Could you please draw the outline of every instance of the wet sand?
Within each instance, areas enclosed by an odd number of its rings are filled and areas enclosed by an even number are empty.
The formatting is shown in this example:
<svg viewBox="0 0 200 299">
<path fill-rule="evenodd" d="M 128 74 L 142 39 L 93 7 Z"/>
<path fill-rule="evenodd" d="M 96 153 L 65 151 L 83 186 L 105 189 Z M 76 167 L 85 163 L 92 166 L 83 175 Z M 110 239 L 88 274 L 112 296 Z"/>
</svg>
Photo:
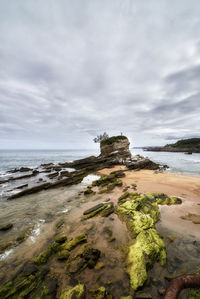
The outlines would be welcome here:
<svg viewBox="0 0 200 299">
<path fill-rule="evenodd" d="M 200 215 L 200 177 L 191 176 L 165 172 L 163 173 L 158 173 L 154 171 L 150 170 L 130 171 L 126 169 L 126 177 L 122 179 L 124 187 L 129 186 L 134 183 L 138 184 L 137 185 L 137 192 L 142 193 L 155 192 L 164 193 L 170 196 L 175 196 L 180 197 L 183 201 L 181 205 L 169 206 L 160 206 L 161 218 L 159 225 L 164 228 L 166 228 L 175 232 L 180 233 L 186 236 L 191 236 L 196 238 L 200 241 L 200 224 L 195 224 L 191 221 L 186 220 L 181 218 L 189 213 L 193 214 Z M 104 174 L 108 174 L 112 171 L 120 169 L 120 165 L 112 169 L 104 169 L 98 173 Z M 128 191 L 131 192 L 135 192 L 130 188 Z M 121 168 L 125 169 L 124 167 Z"/>
</svg>

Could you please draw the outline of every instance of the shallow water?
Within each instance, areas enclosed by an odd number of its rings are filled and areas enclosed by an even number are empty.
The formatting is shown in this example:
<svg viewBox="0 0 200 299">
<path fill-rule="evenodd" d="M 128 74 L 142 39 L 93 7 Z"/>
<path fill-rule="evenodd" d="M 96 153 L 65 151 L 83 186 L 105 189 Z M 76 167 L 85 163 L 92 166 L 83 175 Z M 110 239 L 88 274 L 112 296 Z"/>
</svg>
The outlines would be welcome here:
<svg viewBox="0 0 200 299">
<path fill-rule="evenodd" d="M 188 155 L 183 153 L 174 152 L 176 153 L 170 152 L 157 152 L 145 151 L 142 149 L 131 149 L 132 154 L 134 155 L 138 154 L 147 157 L 151 160 L 157 163 L 164 164 L 168 165 L 169 167 L 168 171 L 185 174 L 198 175 L 199 177 L 200 173 L 200 153 L 193 153 L 192 155 Z"/>
</svg>

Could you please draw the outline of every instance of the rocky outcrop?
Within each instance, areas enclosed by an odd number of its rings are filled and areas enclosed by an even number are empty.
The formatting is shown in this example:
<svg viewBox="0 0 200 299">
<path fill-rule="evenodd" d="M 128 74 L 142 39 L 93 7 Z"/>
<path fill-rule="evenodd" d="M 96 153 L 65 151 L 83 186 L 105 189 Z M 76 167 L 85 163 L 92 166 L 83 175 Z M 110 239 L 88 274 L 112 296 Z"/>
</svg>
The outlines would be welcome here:
<svg viewBox="0 0 200 299">
<path fill-rule="evenodd" d="M 104 168 L 108 168 L 112 167 L 116 165 L 123 165 L 127 166 L 127 168 L 136 170 L 141 169 L 153 169 L 151 170 L 159 169 L 160 165 L 153 162 L 147 158 L 142 157 L 138 155 L 134 157 L 132 157 L 129 147 L 130 142 L 127 137 L 123 136 L 114 136 L 101 141 L 100 147 L 101 151 L 99 157 L 92 156 L 82 159 L 71 162 L 60 163 L 56 165 L 50 163 L 41 165 L 45 170 L 45 171 L 40 172 L 36 169 L 32 171 L 32 173 L 14 178 L 12 177 L 6 180 L 0 181 L 0 184 L 3 183 L 24 178 L 29 178 L 36 175 L 40 173 L 51 173 L 47 175 L 48 181 L 41 184 L 32 186 L 29 188 L 23 189 L 21 192 L 13 194 L 6 199 L 10 199 L 9 200 L 21 197 L 21 196 L 30 194 L 38 192 L 42 190 L 64 186 L 67 186 L 75 184 L 80 183 L 84 177 L 90 173 L 100 170 Z M 73 168 L 76 170 L 70 173 L 66 170 L 63 171 L 63 168 Z M 120 182 L 116 180 L 110 187 L 114 188 Z"/>
<path fill-rule="evenodd" d="M 115 159 L 118 159 L 119 162 L 121 162 L 128 158 L 131 158 L 131 153 L 129 149 L 130 142 L 129 141 L 127 137 L 123 136 L 113 136 L 113 137 L 105 139 L 106 140 L 101 141 L 100 146 L 101 153 L 100 156 L 103 157 L 115 156 Z"/>
</svg>

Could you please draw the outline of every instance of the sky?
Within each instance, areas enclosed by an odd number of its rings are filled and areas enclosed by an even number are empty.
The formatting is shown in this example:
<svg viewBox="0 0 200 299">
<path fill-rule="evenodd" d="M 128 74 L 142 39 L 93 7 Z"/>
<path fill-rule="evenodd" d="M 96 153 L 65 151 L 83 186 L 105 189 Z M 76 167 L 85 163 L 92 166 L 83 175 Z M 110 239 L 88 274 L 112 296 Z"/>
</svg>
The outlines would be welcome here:
<svg viewBox="0 0 200 299">
<path fill-rule="evenodd" d="M 123 134 L 129 138 L 132 146 L 162 145 L 175 142 L 182 138 L 200 137 L 200 1 L 196 0 L 90 0 L 26 0 L 8 1 L 0 0 L 0 149 L 70 149 L 95 148 L 99 146 L 93 142 L 93 138 L 106 131 L 109 136 Z"/>
</svg>

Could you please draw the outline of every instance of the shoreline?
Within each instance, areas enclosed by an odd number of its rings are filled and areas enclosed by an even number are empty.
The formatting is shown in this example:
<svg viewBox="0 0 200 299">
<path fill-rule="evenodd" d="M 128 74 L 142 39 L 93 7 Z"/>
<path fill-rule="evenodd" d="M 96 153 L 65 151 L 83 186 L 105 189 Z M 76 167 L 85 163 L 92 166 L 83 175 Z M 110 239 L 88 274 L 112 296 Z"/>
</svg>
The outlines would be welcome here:
<svg viewBox="0 0 200 299">
<path fill-rule="evenodd" d="M 162 279 L 162 287 L 167 285 L 164 278 L 170 275 L 174 276 L 180 274 L 185 269 L 190 272 L 196 269 L 198 258 L 191 256 L 190 249 L 197 255 L 196 243 L 198 246 L 200 239 L 199 224 L 195 224 L 187 220 L 181 219 L 180 216 L 185 216 L 188 212 L 200 214 L 199 196 L 200 188 L 200 182 L 198 177 L 168 172 L 156 172 L 153 170 L 130 170 L 120 164 L 112 168 L 104 168 L 92 173 L 98 175 L 107 175 L 114 171 L 122 170 L 126 176 L 119 179 L 123 182 L 123 186 L 114 188 L 111 192 L 99 194 L 98 186 L 91 188 L 96 192 L 96 195 L 86 196 L 84 194 L 77 196 L 77 204 L 74 200 L 74 207 L 65 215 L 57 219 L 64 218 L 65 222 L 58 231 L 55 228 L 57 218 L 41 227 L 41 234 L 37 237 L 31 252 L 29 252 L 30 241 L 26 240 L 17 247 L 11 255 L 5 262 L 7 267 L 14 261 L 18 261 L 20 267 L 22 263 L 23 257 L 30 259 L 38 254 L 58 235 L 65 234 L 70 237 L 75 237 L 79 234 L 87 231 L 89 242 L 96 248 L 103 252 L 100 262 L 105 264 L 102 269 L 93 271 L 86 269 L 84 273 L 80 274 L 83 282 L 88 286 L 93 289 L 97 287 L 96 283 L 97 275 L 101 274 L 101 285 L 107 286 L 106 288 L 116 294 L 109 283 L 118 271 L 117 280 L 124 280 L 124 287 L 128 288 L 128 281 L 125 274 L 124 264 L 124 252 L 120 250 L 132 242 L 124 224 L 124 222 L 119 220 L 118 216 L 114 214 L 107 218 L 96 217 L 89 219 L 85 222 L 80 222 L 84 211 L 100 203 L 105 202 L 109 199 L 116 206 L 118 202 L 118 198 L 125 192 L 124 189 L 129 186 L 128 192 L 138 192 L 142 194 L 152 192 L 165 193 L 169 196 L 175 196 L 180 197 L 183 201 L 182 205 L 160 206 L 160 219 L 156 226 L 157 230 L 163 235 L 167 249 L 168 260 L 166 268 L 162 268 L 156 264 L 149 272 L 150 277 L 152 281 L 158 279 L 159 275 Z M 27 195 L 12 202 L 13 205 L 23 200 L 37 199 L 38 196 L 51 198 L 53 193 L 55 199 L 59 193 L 60 198 L 66 196 L 69 188 L 79 190 L 79 184 L 69 187 L 62 187 L 57 189 L 45 190 L 35 194 Z M 60 276 L 62 280 L 69 284 L 65 276 L 65 272 L 61 269 L 61 265 L 54 262 L 52 263 L 56 266 L 54 271 L 51 264 L 50 270 L 52 275 Z M 158 287 L 152 283 L 152 287 L 146 289 L 153 294 L 153 298 L 162 298 L 156 293 Z M 114 239 L 110 242 L 110 231 Z M 137 184 L 136 189 L 131 187 L 132 184 Z M 117 282 L 114 279 L 112 283 L 114 287 Z M 178 254 L 179 260 L 174 262 Z M 113 266 L 109 266 L 112 260 Z M 122 296 L 124 290 L 120 290 Z M 108 236 L 106 231 L 109 227 Z M 87 279 L 89 274 L 90 280 Z M 113 253 L 115 257 L 113 260 Z"/>
</svg>

